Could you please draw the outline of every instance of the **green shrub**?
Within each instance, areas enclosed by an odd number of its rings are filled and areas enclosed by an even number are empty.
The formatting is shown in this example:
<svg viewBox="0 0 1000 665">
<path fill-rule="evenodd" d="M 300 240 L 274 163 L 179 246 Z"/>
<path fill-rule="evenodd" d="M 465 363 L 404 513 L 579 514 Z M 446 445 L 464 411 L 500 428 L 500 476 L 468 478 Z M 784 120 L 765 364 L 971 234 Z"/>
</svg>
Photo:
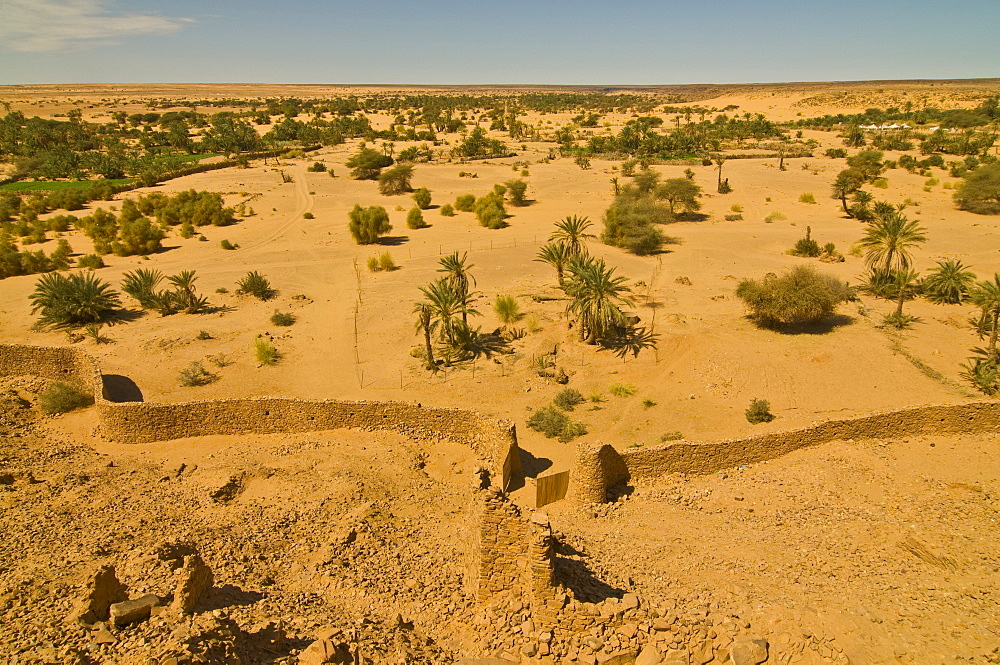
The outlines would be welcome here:
<svg viewBox="0 0 1000 665">
<path fill-rule="evenodd" d="M 384 167 L 390 166 L 393 162 L 392 158 L 372 149 L 362 147 L 357 153 L 347 160 L 345 165 L 352 170 L 351 177 L 358 180 L 373 180 L 378 179 Z"/>
<path fill-rule="evenodd" d="M 620 397 L 627 397 L 632 395 L 636 392 L 636 388 L 633 385 L 622 382 L 615 382 L 609 387 L 609 391 L 613 396 Z"/>
<path fill-rule="evenodd" d="M 804 193 L 799 196 L 799 202 L 810 204 L 817 204 L 815 197 L 812 193 Z"/>
<path fill-rule="evenodd" d="M 220 247 L 224 250 L 235 250 L 239 248 L 239 245 L 231 243 L 228 239 L 223 239 L 220 243 Z"/>
<path fill-rule="evenodd" d="M 889 185 L 887 178 L 877 178 L 871 182 L 872 186 L 876 188 L 887 189 Z"/>
<path fill-rule="evenodd" d="M 378 256 L 379 270 L 388 272 L 398 269 L 390 253 L 388 252 L 383 252 Z"/>
<path fill-rule="evenodd" d="M 276 364 L 280 358 L 279 353 L 270 340 L 262 337 L 257 337 L 254 343 L 254 352 L 256 360 L 263 365 L 272 366 Z"/>
<path fill-rule="evenodd" d="M 605 212 L 603 217 L 604 229 L 600 239 L 606 244 L 621 248 L 638 255 L 649 255 L 660 250 L 665 240 L 661 231 L 654 224 L 672 222 L 673 218 L 668 207 L 649 196 L 638 196 L 633 193 L 621 192 Z"/>
<path fill-rule="evenodd" d="M 656 405 L 657 403 L 653 400 L 649 398 L 644 398 L 641 403 L 644 408 L 650 408 Z"/>
<path fill-rule="evenodd" d="M 740 213 L 744 211 L 744 209 L 742 205 L 738 204 L 734 204 L 730 207 L 730 211 L 736 213 Z"/>
<path fill-rule="evenodd" d="M 508 181 L 505 183 L 510 204 L 515 207 L 522 207 L 528 205 L 525 196 L 528 184 L 521 180 L 517 179 Z"/>
<path fill-rule="evenodd" d="M 518 304 L 515 298 L 509 295 L 498 295 L 493 306 L 493 311 L 502 324 L 507 325 L 515 323 L 520 317 L 520 313 Z"/>
<path fill-rule="evenodd" d="M 842 148 L 831 148 L 826 150 L 825 155 L 831 158 L 847 158 L 847 153 L 846 149 Z"/>
<path fill-rule="evenodd" d="M 472 212 L 475 210 L 476 202 L 476 197 L 470 193 L 465 195 L 461 195 L 457 197 L 454 205 L 454 209 L 465 212 Z"/>
<path fill-rule="evenodd" d="M 252 295 L 258 299 L 264 301 L 268 300 L 275 295 L 268 279 L 256 271 L 252 271 L 238 281 L 237 293 L 243 295 Z"/>
<path fill-rule="evenodd" d="M 741 282 L 736 289 L 736 294 L 750 309 L 750 316 L 763 326 L 775 326 L 816 322 L 832 315 L 839 304 L 849 297 L 848 286 L 833 276 L 822 274 L 810 267 L 798 266 L 782 276 L 770 274 L 759 280 L 748 279 Z"/>
<path fill-rule="evenodd" d="M 53 382 L 39 396 L 38 404 L 41 411 L 46 414 L 65 413 L 92 405 L 95 398 L 80 385 L 72 383 L 60 382 Z"/>
<path fill-rule="evenodd" d="M 534 412 L 527 422 L 529 427 L 541 433 L 548 438 L 557 438 L 563 442 L 567 442 L 579 436 L 586 434 L 586 427 L 581 423 L 573 422 L 564 412 L 551 405 L 547 405 Z"/>
<path fill-rule="evenodd" d="M 775 417 L 770 411 L 770 406 L 768 401 L 760 399 L 753 399 L 745 412 L 746 419 L 752 424 L 756 424 L 773 421 Z"/>
<path fill-rule="evenodd" d="M 379 259 L 377 255 L 373 255 L 368 258 L 366 263 L 367 267 L 370 272 L 376 272 L 380 271 Z"/>
<path fill-rule="evenodd" d="M 661 435 L 660 440 L 662 442 L 681 440 L 685 438 L 683 434 L 679 431 L 673 431 Z"/>
<path fill-rule="evenodd" d="M 498 229 L 507 226 L 505 221 L 506 213 L 502 196 L 495 191 L 477 199 L 474 210 L 480 225 L 490 229 Z"/>
<path fill-rule="evenodd" d="M 32 305 L 32 313 L 41 313 L 37 323 L 41 327 L 51 326 L 56 327 L 75 326 L 99 322 L 107 318 L 120 304 L 119 294 L 108 285 L 90 272 L 65 275 L 58 273 L 46 273 L 36 282 L 35 289 L 29 297 Z"/>
<path fill-rule="evenodd" d="M 313 172 L 324 172 L 328 169 L 325 164 L 321 162 L 314 162 L 311 166 L 307 167 L 306 171 Z"/>
<path fill-rule="evenodd" d="M 309 220 L 316 218 L 312 212 L 306 212 L 304 213 L 303 214 L 303 218 Z"/>
<path fill-rule="evenodd" d="M 157 309 L 157 287 L 163 279 L 162 273 L 157 270 L 139 268 L 124 274 L 122 278 L 121 287 L 123 291 L 137 301 L 143 309 Z"/>
<path fill-rule="evenodd" d="M 771 223 L 774 221 L 782 221 L 787 220 L 787 216 L 783 213 L 779 211 L 772 211 L 766 216 L 764 221 L 767 223 Z"/>
<path fill-rule="evenodd" d="M 293 325 L 296 321 L 296 317 L 291 313 L 283 313 L 277 310 L 270 316 L 270 321 L 273 325 L 278 326 L 287 327 Z"/>
<path fill-rule="evenodd" d="M 725 214 L 723 218 L 727 221 L 740 221 L 744 219 L 742 214 Z"/>
<path fill-rule="evenodd" d="M 380 173 L 378 177 L 378 187 L 381 194 L 386 195 L 395 195 L 412 191 L 411 183 L 414 167 L 410 164 L 398 164 L 391 168 Z"/>
<path fill-rule="evenodd" d="M 216 381 L 219 377 L 215 374 L 207 370 L 200 361 L 194 361 L 187 367 L 181 370 L 179 374 L 179 382 L 181 386 L 186 387 L 203 386 Z"/>
<path fill-rule="evenodd" d="M 425 221 L 420 207 L 414 207 L 408 212 L 406 220 L 407 227 L 410 229 L 420 229 L 425 228 L 428 226 Z"/>
<path fill-rule="evenodd" d="M 420 210 L 425 210 L 430 207 L 432 198 L 430 190 L 426 188 L 419 188 L 413 193 L 412 198 Z"/>
<path fill-rule="evenodd" d="M 571 388 L 567 388 L 558 393 L 553 400 L 553 404 L 559 408 L 567 411 L 572 410 L 579 404 L 583 403 L 585 400 L 583 396 L 578 390 Z"/>
<path fill-rule="evenodd" d="M 454 207 L 450 204 L 444 204 L 440 209 L 440 214 L 443 216 L 450 217 L 455 216 L 455 211 Z"/>
<path fill-rule="evenodd" d="M 387 212 L 383 206 L 371 206 L 363 209 L 360 205 L 356 205 L 349 213 L 349 231 L 357 244 L 374 244 L 378 242 L 379 237 L 386 234 L 393 229 Z"/>
</svg>

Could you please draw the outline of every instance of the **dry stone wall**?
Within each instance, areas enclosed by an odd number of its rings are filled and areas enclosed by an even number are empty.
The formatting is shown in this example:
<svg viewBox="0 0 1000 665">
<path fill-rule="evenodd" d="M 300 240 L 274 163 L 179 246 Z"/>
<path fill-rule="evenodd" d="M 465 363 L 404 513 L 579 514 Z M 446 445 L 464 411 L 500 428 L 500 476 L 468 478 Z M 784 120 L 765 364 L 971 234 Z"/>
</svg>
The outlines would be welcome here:
<svg viewBox="0 0 1000 665">
<path fill-rule="evenodd" d="M 575 502 L 582 505 L 606 501 L 607 488 L 623 481 L 653 479 L 668 473 L 684 473 L 705 474 L 741 465 L 770 460 L 801 448 L 836 440 L 887 438 L 912 435 L 969 434 L 1000 431 L 1000 401 L 974 401 L 947 405 L 929 405 L 882 412 L 855 418 L 825 421 L 809 427 L 711 443 L 675 442 L 617 452 L 613 447 L 582 443 L 578 445 L 576 464 L 571 475 L 570 494 Z"/>
<path fill-rule="evenodd" d="M 471 446 L 477 454 L 490 462 L 492 475 L 501 479 L 501 487 L 507 487 L 511 478 L 521 472 L 515 427 L 510 421 L 494 419 L 478 413 L 460 409 L 425 407 L 419 404 L 398 402 L 319 400 L 267 397 L 240 398 L 179 403 L 113 402 L 108 399 L 102 375 L 95 361 L 87 354 L 72 348 L 0 344 L 0 376 L 32 375 L 48 379 L 76 381 L 93 391 L 103 434 L 106 438 L 123 443 L 142 443 L 205 435 L 316 431 L 325 429 L 350 428 L 372 431 L 394 431 L 418 440 L 447 440 Z"/>
</svg>

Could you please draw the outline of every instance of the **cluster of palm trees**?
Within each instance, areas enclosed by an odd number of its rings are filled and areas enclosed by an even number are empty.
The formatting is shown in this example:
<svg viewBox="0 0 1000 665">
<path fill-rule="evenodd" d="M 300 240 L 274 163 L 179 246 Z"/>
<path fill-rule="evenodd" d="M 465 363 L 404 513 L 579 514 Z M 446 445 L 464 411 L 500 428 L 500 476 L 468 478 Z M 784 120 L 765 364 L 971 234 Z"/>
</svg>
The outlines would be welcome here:
<svg viewBox="0 0 1000 665">
<path fill-rule="evenodd" d="M 556 271 L 559 285 L 570 298 L 566 309 L 575 323 L 580 339 L 589 344 L 602 344 L 637 353 L 639 349 L 655 345 L 655 335 L 636 328 L 623 308 L 632 307 L 633 303 L 627 296 L 630 290 L 625 277 L 615 275 L 615 268 L 607 266 L 604 260 L 590 256 L 586 248 L 586 240 L 595 236 L 587 232 L 592 224 L 587 217 L 569 216 L 557 222 L 548 243 L 539 250 L 536 260 L 550 264 Z M 637 339 L 642 341 L 637 348 L 633 344 Z"/>
<path fill-rule="evenodd" d="M 416 329 L 423 334 L 425 348 L 424 352 L 427 369 L 436 369 L 433 337 L 440 343 L 445 366 L 450 366 L 453 361 L 475 351 L 476 345 L 482 335 L 478 329 L 472 329 L 468 322 L 468 316 L 480 316 L 471 306 L 479 295 L 469 288 L 477 284 L 470 270 L 475 266 L 468 262 L 467 252 L 460 255 L 457 251 L 440 259 L 438 272 L 445 274 L 421 289 L 425 299 L 415 304 L 413 311 L 417 316 Z"/>
<path fill-rule="evenodd" d="M 943 259 L 923 279 L 913 268 L 912 250 L 927 240 L 926 229 L 902 215 L 902 206 L 895 207 L 878 201 L 872 208 L 873 219 L 860 243 L 869 272 L 866 286 L 873 294 L 896 299 L 896 312 L 886 317 L 886 323 L 902 328 L 914 319 L 903 314 L 904 301 L 919 291 L 932 302 L 958 304 L 968 301 L 980 310 L 970 321 L 979 336 L 987 342 L 985 347 L 973 349 L 974 354 L 963 366 L 962 376 L 982 392 L 989 395 L 1000 393 L 1000 351 L 997 346 L 1000 335 L 1000 274 L 995 274 L 992 280 L 976 281 L 976 275 L 958 259 Z"/>
</svg>

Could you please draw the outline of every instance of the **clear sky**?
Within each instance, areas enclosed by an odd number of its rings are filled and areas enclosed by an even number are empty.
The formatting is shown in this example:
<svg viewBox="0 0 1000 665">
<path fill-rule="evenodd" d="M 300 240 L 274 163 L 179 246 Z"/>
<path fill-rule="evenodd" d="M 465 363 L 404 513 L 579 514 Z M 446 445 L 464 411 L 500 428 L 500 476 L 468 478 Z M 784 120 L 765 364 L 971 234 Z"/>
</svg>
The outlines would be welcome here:
<svg viewBox="0 0 1000 665">
<path fill-rule="evenodd" d="M 770 0 L 551 0 L 486 2 L 467 0 L 0 0 L 0 84 L 140 82 L 495 84 L 655 84 L 1000 77 L 1000 0 Z"/>
</svg>

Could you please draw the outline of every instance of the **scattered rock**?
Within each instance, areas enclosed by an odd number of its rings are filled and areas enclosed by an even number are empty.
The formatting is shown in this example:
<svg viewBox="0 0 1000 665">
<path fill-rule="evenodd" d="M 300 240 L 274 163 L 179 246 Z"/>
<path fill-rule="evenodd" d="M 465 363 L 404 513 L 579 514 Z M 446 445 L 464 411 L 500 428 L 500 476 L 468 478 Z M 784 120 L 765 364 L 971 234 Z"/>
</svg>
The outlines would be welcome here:
<svg viewBox="0 0 1000 665">
<path fill-rule="evenodd" d="M 741 640 L 736 642 L 731 646 L 730 651 L 731 660 L 734 665 L 758 665 L 765 662 L 768 658 L 768 644 L 766 640 L 760 639 L 754 639 L 752 640 Z"/>
<path fill-rule="evenodd" d="M 114 625 L 121 626 L 145 620 L 150 617 L 152 609 L 159 604 L 159 598 L 154 594 L 148 594 L 134 600 L 128 600 L 112 604 L 109 611 L 110 619 Z"/>
</svg>

